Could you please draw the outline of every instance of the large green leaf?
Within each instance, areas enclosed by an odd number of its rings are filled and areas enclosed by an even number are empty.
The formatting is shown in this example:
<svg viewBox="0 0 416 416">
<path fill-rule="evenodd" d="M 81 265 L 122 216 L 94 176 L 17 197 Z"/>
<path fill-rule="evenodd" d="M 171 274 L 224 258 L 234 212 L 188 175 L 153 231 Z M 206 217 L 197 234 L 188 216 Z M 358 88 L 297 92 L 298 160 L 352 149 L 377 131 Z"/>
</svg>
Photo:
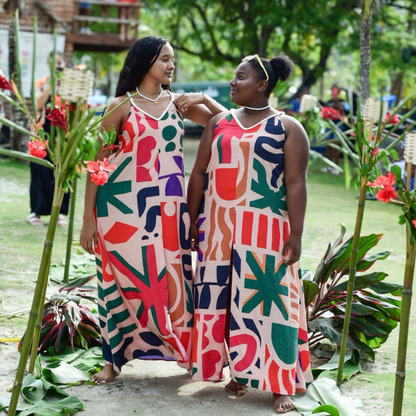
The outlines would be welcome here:
<svg viewBox="0 0 416 416">
<path fill-rule="evenodd" d="M 327 377 L 332 379 L 336 381 L 337 375 L 337 370 L 339 365 L 340 351 L 341 350 L 337 349 L 331 358 L 327 363 L 316 368 L 312 370 L 315 378 L 320 378 Z M 359 360 L 359 354 L 357 350 L 347 350 L 344 360 L 343 376 L 343 380 L 348 380 L 354 375 L 361 372 L 361 368 Z"/>
<path fill-rule="evenodd" d="M 43 373 L 44 377 L 49 381 L 53 383 L 60 384 L 72 384 L 77 383 L 82 381 L 86 381 L 90 380 L 90 376 L 87 372 L 79 370 L 66 362 L 62 361 L 58 362 L 53 362 L 49 364 L 44 368 Z"/>
<path fill-rule="evenodd" d="M 355 279 L 354 290 L 366 288 L 372 285 L 373 283 L 381 281 L 388 275 L 383 272 L 375 272 L 370 274 L 357 274 Z M 332 290 L 337 291 L 347 291 L 348 286 L 348 282 L 347 280 L 334 286 Z"/>
<path fill-rule="evenodd" d="M 350 397 L 343 396 L 336 385 L 335 381 L 327 378 L 322 378 L 312 382 L 308 387 L 306 393 L 302 395 L 298 395 L 293 398 L 294 403 L 299 413 L 305 416 L 311 416 L 314 410 L 320 406 L 327 404 L 335 407 L 338 409 L 340 416 L 365 416 L 363 407 L 361 400 Z"/>
<path fill-rule="evenodd" d="M 50 162 L 44 159 L 41 159 L 37 157 L 35 157 L 23 152 L 0 148 L 0 154 L 2 154 L 15 158 L 21 159 L 29 162 L 36 163 L 54 170 L 54 165 Z"/>
<path fill-rule="evenodd" d="M 319 292 L 319 287 L 317 283 L 313 281 L 309 280 L 303 279 L 303 285 L 305 301 L 306 308 L 310 305 L 315 297 Z"/>
</svg>

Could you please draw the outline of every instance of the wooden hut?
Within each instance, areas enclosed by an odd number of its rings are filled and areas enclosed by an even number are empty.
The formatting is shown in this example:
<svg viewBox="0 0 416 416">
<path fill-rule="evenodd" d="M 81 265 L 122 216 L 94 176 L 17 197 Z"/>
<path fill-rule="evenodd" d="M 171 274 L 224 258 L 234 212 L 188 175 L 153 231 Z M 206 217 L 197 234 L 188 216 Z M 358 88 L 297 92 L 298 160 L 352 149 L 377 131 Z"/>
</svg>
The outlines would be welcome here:
<svg viewBox="0 0 416 416">
<path fill-rule="evenodd" d="M 139 15 L 142 5 L 139 0 L 26 0 L 20 14 L 20 26 L 22 31 L 32 31 L 33 17 L 37 14 L 40 33 L 51 33 L 55 27 L 59 34 L 65 35 L 65 57 L 70 62 L 73 50 L 101 52 L 117 52 L 129 49 L 138 37 Z M 8 29 L 10 23 L 9 0 L 0 0 L 0 29 Z"/>
</svg>

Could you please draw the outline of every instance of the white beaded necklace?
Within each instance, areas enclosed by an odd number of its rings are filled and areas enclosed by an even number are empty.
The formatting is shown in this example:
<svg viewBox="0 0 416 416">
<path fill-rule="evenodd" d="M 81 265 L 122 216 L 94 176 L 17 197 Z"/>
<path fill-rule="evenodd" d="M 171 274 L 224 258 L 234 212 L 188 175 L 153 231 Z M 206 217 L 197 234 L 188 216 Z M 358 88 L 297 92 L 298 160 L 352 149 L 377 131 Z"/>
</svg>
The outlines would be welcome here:
<svg viewBox="0 0 416 416">
<path fill-rule="evenodd" d="M 139 96 L 152 102 L 156 105 L 158 104 L 158 101 L 162 94 L 164 90 L 162 88 L 161 91 L 157 98 L 155 99 L 150 98 L 140 93 L 140 90 L 139 92 L 138 87 L 136 87 L 136 90 Z"/>
<path fill-rule="evenodd" d="M 259 108 L 246 106 L 243 106 L 243 108 L 251 110 L 259 111 L 268 109 L 270 106 L 270 102 L 267 106 Z"/>
</svg>

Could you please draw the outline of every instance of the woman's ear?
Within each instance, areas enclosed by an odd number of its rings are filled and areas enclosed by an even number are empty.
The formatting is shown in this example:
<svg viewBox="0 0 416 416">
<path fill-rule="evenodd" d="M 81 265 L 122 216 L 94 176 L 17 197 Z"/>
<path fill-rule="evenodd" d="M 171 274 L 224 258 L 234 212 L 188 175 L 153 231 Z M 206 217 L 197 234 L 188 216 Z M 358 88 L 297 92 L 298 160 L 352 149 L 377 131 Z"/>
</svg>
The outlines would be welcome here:
<svg viewBox="0 0 416 416">
<path fill-rule="evenodd" d="M 258 82 L 258 90 L 259 92 L 263 92 L 267 90 L 268 85 L 268 81 L 264 80 L 262 80 Z"/>
</svg>

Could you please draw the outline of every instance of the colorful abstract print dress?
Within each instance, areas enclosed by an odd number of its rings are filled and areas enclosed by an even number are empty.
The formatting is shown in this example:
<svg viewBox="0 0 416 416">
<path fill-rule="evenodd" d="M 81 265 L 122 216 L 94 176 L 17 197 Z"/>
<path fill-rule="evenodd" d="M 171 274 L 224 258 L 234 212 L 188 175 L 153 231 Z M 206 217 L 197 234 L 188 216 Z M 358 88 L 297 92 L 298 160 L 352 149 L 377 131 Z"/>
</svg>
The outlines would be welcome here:
<svg viewBox="0 0 416 416">
<path fill-rule="evenodd" d="M 130 115 L 123 125 L 117 153 L 109 157 L 109 162 L 119 166 L 111 173 L 107 183 L 99 188 L 96 201 L 96 213 L 98 233 L 98 243 L 96 247 L 96 257 L 99 285 L 99 311 L 104 359 L 118 372 L 126 362 L 135 358 L 177 360 L 182 367 L 189 368 L 193 319 L 192 286 L 189 227 L 190 221 L 184 190 L 184 172 L 182 146 L 183 122 L 171 98 L 170 104 L 158 120 L 134 106 L 133 99 Z"/>
<path fill-rule="evenodd" d="M 194 379 L 216 381 L 221 379 L 224 364 L 229 363 L 232 378 L 237 382 L 288 396 L 305 390 L 306 382 L 312 381 L 302 283 L 299 277 L 299 265 L 285 266 L 282 254 L 283 244 L 289 233 L 289 228 L 283 172 L 285 132 L 279 115 L 268 118 L 250 128 L 243 128 L 233 110 L 215 126 L 210 162 L 207 169 L 204 198 L 197 224 L 199 232 L 198 262 L 194 284 L 195 317 L 192 373 Z M 227 301 L 230 309 L 230 323 L 228 355 L 225 343 Z M 228 300 L 229 277 L 231 273 L 231 296 Z"/>
</svg>

